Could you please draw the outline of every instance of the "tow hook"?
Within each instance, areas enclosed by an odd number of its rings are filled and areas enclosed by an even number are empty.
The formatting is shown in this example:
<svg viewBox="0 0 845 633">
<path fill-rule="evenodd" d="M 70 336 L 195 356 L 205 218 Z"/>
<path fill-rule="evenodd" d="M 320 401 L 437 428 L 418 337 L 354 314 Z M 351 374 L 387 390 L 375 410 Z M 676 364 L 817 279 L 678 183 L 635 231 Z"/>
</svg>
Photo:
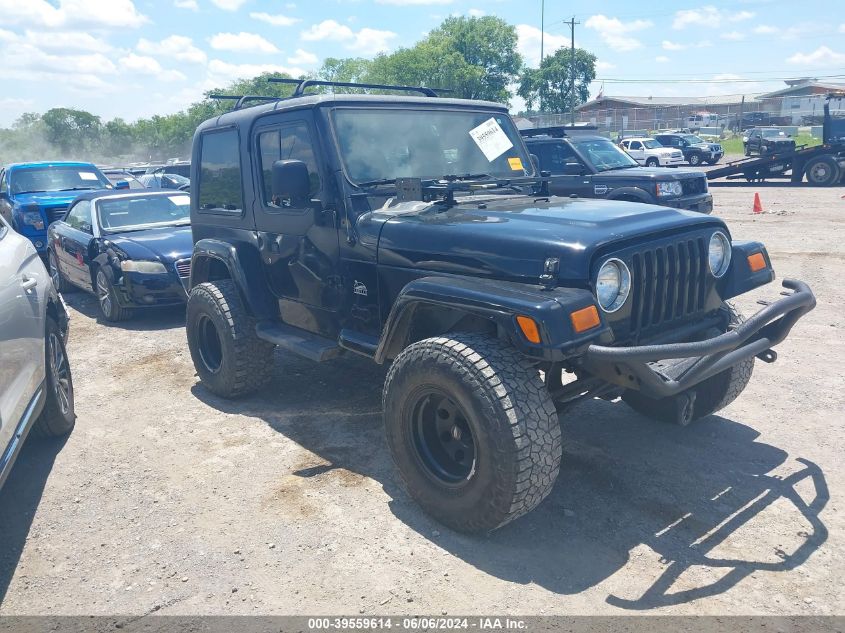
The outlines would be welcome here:
<svg viewBox="0 0 845 633">
<path fill-rule="evenodd" d="M 757 358 L 767 363 L 774 363 L 777 358 L 777 353 L 772 349 L 768 349 L 756 355 Z"/>
<path fill-rule="evenodd" d="M 696 393 L 694 390 L 689 392 L 680 394 L 675 398 L 676 414 L 676 424 L 683 426 L 689 425 L 693 418 L 694 409 L 694 405 L 696 398 Z"/>
</svg>

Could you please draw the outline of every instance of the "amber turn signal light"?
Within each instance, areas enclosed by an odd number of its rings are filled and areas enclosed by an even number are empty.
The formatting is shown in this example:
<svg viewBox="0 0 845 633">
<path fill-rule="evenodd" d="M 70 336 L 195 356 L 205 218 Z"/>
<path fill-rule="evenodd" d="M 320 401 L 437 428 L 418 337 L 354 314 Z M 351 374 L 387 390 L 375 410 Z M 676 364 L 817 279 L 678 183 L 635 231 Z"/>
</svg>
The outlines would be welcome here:
<svg viewBox="0 0 845 633">
<path fill-rule="evenodd" d="M 529 341 L 538 345 L 541 341 L 538 325 L 535 320 L 527 316 L 517 316 L 516 319 L 520 327 L 522 332 L 528 341 Z"/>
<path fill-rule="evenodd" d="M 747 259 L 750 268 L 752 272 L 757 272 L 766 268 L 766 264 L 765 259 L 762 253 L 758 252 L 748 256 Z"/>
<path fill-rule="evenodd" d="M 600 325 L 601 321 L 596 307 L 593 305 L 571 312 L 570 316 L 574 331 L 580 333 Z"/>
</svg>

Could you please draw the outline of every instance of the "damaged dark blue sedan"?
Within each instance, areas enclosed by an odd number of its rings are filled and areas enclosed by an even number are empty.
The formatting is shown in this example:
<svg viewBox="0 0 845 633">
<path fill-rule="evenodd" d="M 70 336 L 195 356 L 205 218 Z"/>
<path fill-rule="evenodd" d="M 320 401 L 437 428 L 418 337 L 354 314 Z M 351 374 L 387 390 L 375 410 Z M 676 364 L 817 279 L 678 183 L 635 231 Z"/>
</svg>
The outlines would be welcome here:
<svg viewBox="0 0 845 633">
<path fill-rule="evenodd" d="M 189 215 L 190 200 L 188 194 L 171 191 L 143 191 L 131 192 L 101 191 L 87 193 L 76 198 L 62 219 L 51 224 L 48 231 L 48 264 L 54 285 L 62 292 L 80 288 L 96 294 L 103 318 L 111 322 L 127 320 L 137 308 L 185 304 L 190 275 L 192 239 Z"/>
</svg>

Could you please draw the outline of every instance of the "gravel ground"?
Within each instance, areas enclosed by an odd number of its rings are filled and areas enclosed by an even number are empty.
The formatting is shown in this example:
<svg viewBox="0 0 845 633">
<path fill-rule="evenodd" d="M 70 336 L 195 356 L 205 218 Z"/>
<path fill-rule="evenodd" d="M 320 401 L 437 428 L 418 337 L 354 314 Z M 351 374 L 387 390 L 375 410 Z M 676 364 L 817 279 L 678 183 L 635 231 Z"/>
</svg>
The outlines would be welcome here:
<svg viewBox="0 0 845 633">
<path fill-rule="evenodd" d="M 845 298 L 839 267 L 844 263 L 845 189 L 713 186 L 717 215 L 727 219 L 735 237 L 765 240 L 780 278 L 790 275 L 810 282 L 818 297 L 818 308 L 797 325 L 774 366 L 758 362 L 754 380 L 741 398 L 719 414 L 686 429 L 653 423 L 620 404 L 594 400 L 577 405 L 563 420 L 566 445 L 561 474 L 553 493 L 536 511 L 486 538 L 455 535 L 423 515 L 400 487 L 383 436 L 379 399 L 385 370 L 355 357 L 320 366 L 278 352 L 273 383 L 256 397 L 234 403 L 214 398 L 197 383 L 184 338 L 184 310 L 157 311 L 116 327 L 97 321 L 94 298 L 81 293 L 68 294 L 72 317 L 69 347 L 75 377 L 78 423 L 66 442 L 28 442 L 0 497 L 0 614 L 329 614 L 616 614 L 637 611 L 666 614 L 842 614 L 845 545 L 842 452 Z M 745 312 L 754 311 L 756 298 L 777 297 L 778 287 L 771 286 L 739 301 Z M 766 214 L 751 215 L 754 190 L 760 191 Z"/>
</svg>

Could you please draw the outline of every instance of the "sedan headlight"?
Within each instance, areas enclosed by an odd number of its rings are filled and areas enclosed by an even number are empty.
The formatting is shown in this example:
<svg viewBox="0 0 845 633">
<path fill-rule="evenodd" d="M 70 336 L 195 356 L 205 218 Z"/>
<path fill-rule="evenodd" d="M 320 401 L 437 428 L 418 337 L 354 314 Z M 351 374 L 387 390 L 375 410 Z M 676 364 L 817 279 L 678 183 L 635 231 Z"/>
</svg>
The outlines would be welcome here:
<svg viewBox="0 0 845 633">
<path fill-rule="evenodd" d="M 610 313 L 615 312 L 623 306 L 630 292 L 631 284 L 631 277 L 629 269 L 623 261 L 614 258 L 606 261 L 599 270 L 596 281 L 596 293 L 598 302 L 603 311 Z"/>
<path fill-rule="evenodd" d="M 682 195 L 682 184 L 678 181 L 669 181 L 665 182 L 656 182 L 656 193 L 658 197 L 678 196 Z"/>
<path fill-rule="evenodd" d="M 162 274 L 167 273 L 167 269 L 162 263 L 155 261 L 131 260 L 125 260 L 121 262 L 121 270 L 124 272 L 134 272 L 148 274 Z"/>
<path fill-rule="evenodd" d="M 716 231 L 711 237 L 709 244 L 708 257 L 710 270 L 713 275 L 718 278 L 722 277 L 727 271 L 729 267 L 731 258 L 731 246 L 727 237 L 721 232 Z"/>
</svg>

